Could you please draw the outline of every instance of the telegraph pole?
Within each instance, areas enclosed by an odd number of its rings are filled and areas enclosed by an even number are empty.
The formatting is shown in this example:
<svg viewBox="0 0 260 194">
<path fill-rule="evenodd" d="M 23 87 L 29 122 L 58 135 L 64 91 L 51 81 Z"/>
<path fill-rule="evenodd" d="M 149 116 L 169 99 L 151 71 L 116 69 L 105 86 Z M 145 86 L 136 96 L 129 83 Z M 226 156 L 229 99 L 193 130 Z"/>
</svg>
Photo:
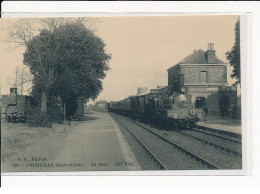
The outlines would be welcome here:
<svg viewBox="0 0 260 194">
<path fill-rule="evenodd" d="M 22 77 L 21 90 L 21 94 L 22 96 L 23 88 L 23 79 L 24 69 L 23 67 L 22 73 Z"/>
</svg>

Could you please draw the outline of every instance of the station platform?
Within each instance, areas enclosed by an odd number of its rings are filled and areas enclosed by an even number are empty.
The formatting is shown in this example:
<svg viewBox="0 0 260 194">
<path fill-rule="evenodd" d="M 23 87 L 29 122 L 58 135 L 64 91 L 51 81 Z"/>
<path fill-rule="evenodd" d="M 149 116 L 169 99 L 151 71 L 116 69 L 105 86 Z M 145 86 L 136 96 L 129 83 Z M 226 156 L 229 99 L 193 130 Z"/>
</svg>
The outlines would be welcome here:
<svg viewBox="0 0 260 194">
<path fill-rule="evenodd" d="M 5 163 L 3 167 L 4 172 L 58 172 L 93 171 L 108 171 L 141 170 L 141 168 L 118 126 L 109 114 L 102 112 L 93 112 L 90 114 L 86 114 L 86 121 L 72 121 L 70 126 L 61 124 L 59 128 L 53 128 L 51 133 L 35 143 L 27 147 L 25 151 L 11 157 L 8 163 Z"/>
<path fill-rule="evenodd" d="M 205 121 L 202 120 L 202 121 L 197 122 L 197 125 L 202 127 L 214 129 L 223 132 L 221 131 L 236 135 L 241 136 L 242 132 L 242 129 L 241 120 L 230 119 L 222 118 L 219 116 L 208 115 Z"/>
</svg>

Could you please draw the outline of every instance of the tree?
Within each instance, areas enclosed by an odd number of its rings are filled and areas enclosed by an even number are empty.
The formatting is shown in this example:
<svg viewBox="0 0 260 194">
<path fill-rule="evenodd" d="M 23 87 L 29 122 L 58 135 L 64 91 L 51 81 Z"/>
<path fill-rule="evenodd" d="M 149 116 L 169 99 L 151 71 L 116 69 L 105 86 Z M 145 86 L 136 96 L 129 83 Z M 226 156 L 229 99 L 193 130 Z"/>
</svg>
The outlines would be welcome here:
<svg viewBox="0 0 260 194">
<path fill-rule="evenodd" d="M 34 76 L 33 83 L 34 84 L 33 89 L 35 94 L 41 94 L 41 109 L 43 112 L 47 112 L 47 104 L 48 98 L 55 96 L 61 98 L 64 104 L 72 105 L 72 102 L 79 98 L 89 99 L 90 98 L 96 98 L 102 89 L 102 84 L 101 79 L 105 78 L 105 73 L 109 68 L 107 64 L 111 57 L 105 53 L 105 43 L 90 30 L 86 28 L 84 24 L 80 21 L 72 22 L 65 22 L 57 24 L 56 20 L 52 20 L 47 22 L 49 29 L 45 29 L 41 30 L 39 35 L 33 37 L 26 45 L 26 50 L 24 54 L 24 63 L 30 67 L 31 72 Z M 68 109 L 73 111 L 73 106 Z"/>
<path fill-rule="evenodd" d="M 31 91 L 32 87 L 31 83 L 32 83 L 33 78 L 30 72 L 30 69 L 26 66 L 21 66 L 23 67 L 17 66 L 14 73 L 15 75 L 15 77 L 7 77 L 5 81 L 7 86 L 12 87 L 16 87 L 17 89 L 17 93 L 23 95 L 24 93 L 28 93 Z"/>
<path fill-rule="evenodd" d="M 227 52 L 226 51 L 226 56 L 229 61 L 230 65 L 233 67 L 233 71 L 231 75 L 232 78 L 236 78 L 237 80 L 235 84 L 240 84 L 240 50 L 240 20 L 238 20 L 235 26 L 235 42 L 231 50 Z"/>
<path fill-rule="evenodd" d="M 15 23 L 9 27 L 9 38 L 5 41 L 16 46 L 25 46 L 27 50 L 24 55 L 26 59 L 24 61 L 30 68 L 31 72 L 33 76 L 33 83 L 34 89 L 33 93 L 41 97 L 41 112 L 47 112 L 47 104 L 48 94 L 49 90 L 54 82 L 56 77 L 54 71 L 55 66 L 57 57 L 57 53 L 62 43 L 58 42 L 57 39 L 58 34 L 56 32 L 58 28 L 65 25 L 74 24 L 80 23 L 88 26 L 93 30 L 93 24 L 96 20 L 95 19 L 77 18 L 46 18 L 42 19 L 22 19 Z M 32 58 L 25 56 L 29 53 L 33 54 Z"/>
</svg>

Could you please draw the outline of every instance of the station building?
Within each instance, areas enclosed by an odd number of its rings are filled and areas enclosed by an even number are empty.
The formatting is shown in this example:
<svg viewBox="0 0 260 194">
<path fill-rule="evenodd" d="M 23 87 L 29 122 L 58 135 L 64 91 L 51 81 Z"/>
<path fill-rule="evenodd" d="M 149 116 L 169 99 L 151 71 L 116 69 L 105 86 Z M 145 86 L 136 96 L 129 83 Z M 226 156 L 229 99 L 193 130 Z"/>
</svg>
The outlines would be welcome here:
<svg viewBox="0 0 260 194">
<path fill-rule="evenodd" d="M 104 100 L 98 100 L 100 101 L 96 101 L 94 106 L 95 110 L 100 111 L 106 111 L 107 109 L 107 105 L 108 101 Z"/>
<path fill-rule="evenodd" d="M 227 77 L 227 64 L 217 58 L 216 53 L 214 49 L 214 44 L 210 43 L 209 42 L 207 51 L 200 50 L 194 50 L 194 52 L 175 65 L 168 69 L 168 81 L 169 95 L 176 91 L 180 90 L 180 88 L 185 87 L 187 91 L 191 96 L 194 106 L 195 110 L 206 106 L 208 110 L 209 114 L 215 115 L 219 114 L 221 107 L 226 107 L 230 112 L 235 102 L 236 96 L 236 90 L 233 88 L 228 86 Z"/>
</svg>

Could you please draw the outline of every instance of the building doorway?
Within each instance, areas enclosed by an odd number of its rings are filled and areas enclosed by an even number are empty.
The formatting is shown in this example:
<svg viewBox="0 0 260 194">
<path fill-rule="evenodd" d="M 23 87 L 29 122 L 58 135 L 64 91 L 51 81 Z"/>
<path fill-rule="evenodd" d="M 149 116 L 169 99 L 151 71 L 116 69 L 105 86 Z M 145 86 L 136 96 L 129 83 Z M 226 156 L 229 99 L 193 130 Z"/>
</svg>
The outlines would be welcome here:
<svg viewBox="0 0 260 194">
<path fill-rule="evenodd" d="M 221 96 L 220 99 L 220 114 L 223 119 L 223 117 L 227 118 L 229 114 L 230 101 L 228 96 L 224 95 L 225 96 Z"/>
<path fill-rule="evenodd" d="M 196 100 L 195 104 L 195 108 L 204 108 L 206 105 L 206 98 L 204 97 L 197 97 Z"/>
</svg>

